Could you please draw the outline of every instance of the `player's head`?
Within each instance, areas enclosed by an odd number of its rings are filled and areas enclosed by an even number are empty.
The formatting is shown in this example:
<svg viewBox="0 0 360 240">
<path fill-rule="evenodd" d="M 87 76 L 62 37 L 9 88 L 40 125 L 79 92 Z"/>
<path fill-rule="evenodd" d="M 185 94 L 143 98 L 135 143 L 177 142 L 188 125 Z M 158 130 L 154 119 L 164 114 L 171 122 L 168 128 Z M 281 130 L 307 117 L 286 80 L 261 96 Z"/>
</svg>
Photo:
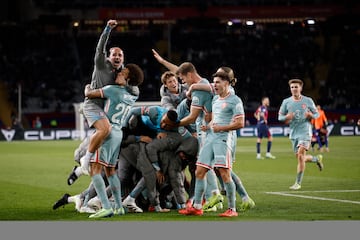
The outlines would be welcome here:
<svg viewBox="0 0 360 240">
<path fill-rule="evenodd" d="M 265 96 L 262 98 L 262 105 L 267 106 L 271 105 L 270 104 L 270 102 L 269 97 Z"/>
<path fill-rule="evenodd" d="M 170 71 L 167 71 L 163 73 L 161 77 L 161 81 L 165 87 L 169 89 L 169 91 L 173 93 L 177 93 L 179 88 L 179 83 L 175 73 L 174 73 Z"/>
<path fill-rule="evenodd" d="M 223 66 L 219 68 L 218 69 L 216 72 L 223 72 L 227 74 L 228 74 L 230 81 L 231 86 L 235 86 L 235 85 L 237 81 L 237 79 L 235 77 L 233 69 L 229 67 Z"/>
<path fill-rule="evenodd" d="M 303 81 L 300 79 L 290 79 L 288 82 L 290 89 L 291 92 L 293 96 L 299 96 L 302 90 L 303 85 Z"/>
<path fill-rule="evenodd" d="M 195 76 L 197 75 L 197 71 L 195 67 L 192 63 L 188 62 L 183 62 L 179 67 L 176 72 L 176 75 L 181 79 L 183 83 L 185 83 L 189 86 L 193 84 L 195 81 Z"/>
<path fill-rule="evenodd" d="M 230 87 L 231 82 L 230 78 L 228 74 L 222 71 L 218 72 L 217 72 L 212 75 L 213 76 L 213 80 L 215 93 L 221 96 L 228 93 L 229 85 Z"/>
<path fill-rule="evenodd" d="M 179 123 L 178 119 L 178 115 L 176 111 L 174 110 L 168 110 L 167 112 L 163 114 L 163 116 L 161 120 L 160 127 L 165 130 L 171 130 L 177 127 L 178 127 Z"/>
<path fill-rule="evenodd" d="M 125 65 L 125 68 L 128 69 L 128 74 L 127 78 L 128 82 L 127 81 L 128 85 L 133 86 L 138 86 L 143 83 L 144 78 L 144 74 L 142 70 L 137 64 L 130 63 Z"/>
<path fill-rule="evenodd" d="M 117 47 L 112 47 L 111 49 L 110 47 L 108 59 L 114 68 L 118 69 L 123 66 L 124 60 L 124 54 L 121 48 Z"/>
</svg>

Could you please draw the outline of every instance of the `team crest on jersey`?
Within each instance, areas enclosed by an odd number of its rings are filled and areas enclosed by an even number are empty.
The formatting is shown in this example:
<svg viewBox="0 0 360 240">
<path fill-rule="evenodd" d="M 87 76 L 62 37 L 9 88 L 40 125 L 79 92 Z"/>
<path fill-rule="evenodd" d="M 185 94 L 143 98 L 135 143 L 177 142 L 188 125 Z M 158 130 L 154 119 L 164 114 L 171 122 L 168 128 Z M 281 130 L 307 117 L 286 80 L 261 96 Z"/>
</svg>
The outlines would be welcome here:
<svg viewBox="0 0 360 240">
<path fill-rule="evenodd" d="M 228 104 L 225 102 L 223 104 L 222 102 L 221 108 L 224 109 L 226 108 Z"/>
<path fill-rule="evenodd" d="M 301 108 L 302 106 L 302 109 L 306 109 L 307 107 L 307 105 L 306 104 L 302 104 Z"/>
<path fill-rule="evenodd" d="M 197 96 L 193 96 L 192 99 L 192 104 L 195 105 L 199 105 L 199 101 L 200 102 L 198 97 Z"/>
</svg>

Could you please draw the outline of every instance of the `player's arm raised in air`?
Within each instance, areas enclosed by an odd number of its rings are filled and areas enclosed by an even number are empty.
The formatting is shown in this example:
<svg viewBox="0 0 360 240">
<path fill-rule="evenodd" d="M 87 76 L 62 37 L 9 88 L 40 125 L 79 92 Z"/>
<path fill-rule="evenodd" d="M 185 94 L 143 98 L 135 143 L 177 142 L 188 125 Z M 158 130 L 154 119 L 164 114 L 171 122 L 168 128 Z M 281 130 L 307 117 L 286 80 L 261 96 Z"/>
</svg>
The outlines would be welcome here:
<svg viewBox="0 0 360 240">
<path fill-rule="evenodd" d="M 158 62 L 164 66 L 169 70 L 174 73 L 178 70 L 178 66 L 166 60 L 160 55 L 159 54 L 156 50 L 152 49 L 153 54 L 155 58 Z"/>
</svg>

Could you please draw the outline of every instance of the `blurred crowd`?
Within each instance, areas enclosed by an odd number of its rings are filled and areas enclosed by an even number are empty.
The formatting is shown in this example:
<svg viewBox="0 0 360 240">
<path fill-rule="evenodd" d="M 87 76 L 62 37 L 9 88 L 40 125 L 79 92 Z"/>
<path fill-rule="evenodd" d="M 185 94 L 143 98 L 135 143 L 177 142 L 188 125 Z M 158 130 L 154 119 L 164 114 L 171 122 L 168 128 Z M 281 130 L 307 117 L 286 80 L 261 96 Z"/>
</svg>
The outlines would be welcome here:
<svg viewBox="0 0 360 240">
<path fill-rule="evenodd" d="M 161 84 L 160 77 L 163 71 L 152 55 L 151 48 L 155 49 L 162 55 L 178 65 L 184 61 L 191 61 L 203 76 L 211 79 L 211 73 L 220 66 L 225 65 L 232 67 L 235 71 L 238 81 L 235 87 L 238 95 L 243 99 L 247 111 L 255 109 L 262 95 L 272 96 L 272 103 L 270 109 L 277 109 L 288 92 L 286 82 L 293 76 L 304 80 L 304 94 L 309 95 L 325 109 L 360 109 L 360 104 L 357 98 L 360 86 L 355 84 L 360 76 L 359 60 L 360 54 L 359 35 L 355 28 L 344 25 L 334 27 L 325 22 L 320 22 L 313 26 L 307 26 L 300 23 L 291 24 L 281 23 L 256 24 L 250 28 L 241 24 L 229 26 L 212 19 L 194 19 L 192 20 L 180 20 L 171 26 L 151 24 L 144 26 L 128 27 L 114 32 L 108 46 L 120 45 L 127 56 L 124 62 L 137 64 L 144 69 L 145 81 L 141 88 L 140 101 L 160 101 L 159 89 Z M 73 112 L 73 102 L 81 102 L 83 98 L 83 86 L 90 82 L 95 47 L 99 31 L 82 31 L 55 30 L 36 23 L 30 25 L 2 25 L 0 29 L 4 37 L 0 41 L 0 82 L 5 85 L 8 92 L 10 103 L 17 105 L 19 84 L 22 86 L 22 106 L 25 112 Z"/>
</svg>

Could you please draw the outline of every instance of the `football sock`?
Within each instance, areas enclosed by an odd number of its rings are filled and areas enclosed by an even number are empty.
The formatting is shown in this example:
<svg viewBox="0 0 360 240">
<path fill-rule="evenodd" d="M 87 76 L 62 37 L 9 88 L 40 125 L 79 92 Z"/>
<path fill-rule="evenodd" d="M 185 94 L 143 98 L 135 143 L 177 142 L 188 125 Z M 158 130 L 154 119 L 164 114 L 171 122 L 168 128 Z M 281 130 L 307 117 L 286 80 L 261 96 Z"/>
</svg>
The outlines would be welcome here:
<svg viewBox="0 0 360 240">
<path fill-rule="evenodd" d="M 235 185 L 233 181 L 229 181 L 231 182 L 224 183 L 227 194 L 228 202 L 228 208 L 232 208 L 230 209 L 234 210 L 236 209 L 235 200 Z"/>
<path fill-rule="evenodd" d="M 69 196 L 67 200 L 68 202 L 69 203 L 75 203 L 75 196 L 71 196 L 70 197 Z"/>
<path fill-rule="evenodd" d="M 105 184 L 101 174 L 96 174 L 92 176 L 92 180 L 98 197 L 99 198 L 104 209 L 108 209 L 111 208 L 111 205 L 106 193 Z"/>
<path fill-rule="evenodd" d="M 89 193 L 85 194 L 83 205 L 83 206 L 87 206 L 87 204 L 89 200 Z"/>
<path fill-rule="evenodd" d="M 296 181 L 300 186 L 303 178 L 304 172 L 299 172 L 297 174 Z"/>
<path fill-rule="evenodd" d="M 92 153 L 87 150 L 85 155 L 85 159 L 89 161 L 90 159 L 94 154 L 95 153 Z"/>
<path fill-rule="evenodd" d="M 234 182 L 237 193 L 239 194 L 241 198 L 248 196 L 248 194 L 239 177 L 232 171 L 231 170 L 231 175 L 233 182 Z"/>
<path fill-rule="evenodd" d="M 222 178 L 217 176 L 217 178 L 219 182 L 221 189 L 221 190 L 225 190 L 224 187 L 224 183 L 222 179 Z"/>
<path fill-rule="evenodd" d="M 206 182 L 207 182 L 205 190 L 205 199 L 209 199 L 213 194 L 215 191 L 215 194 L 220 194 L 220 192 L 218 186 L 216 172 L 215 174 L 214 170 L 209 170 L 206 175 Z"/>
<path fill-rule="evenodd" d="M 109 185 L 111 189 L 112 195 L 114 198 L 115 202 L 115 206 L 116 208 L 120 208 L 122 207 L 121 196 L 121 184 L 119 179 L 117 175 L 118 174 L 114 174 L 108 177 Z"/>
<path fill-rule="evenodd" d="M 270 153 L 271 149 L 272 143 L 273 142 L 269 141 L 267 143 L 267 152 Z"/>
<path fill-rule="evenodd" d="M 79 176 L 83 175 L 83 169 L 81 167 L 77 167 L 74 172 L 76 173 L 74 174 L 78 177 L 81 177 Z"/>
<path fill-rule="evenodd" d="M 196 178 L 194 194 L 194 204 L 200 204 L 201 207 L 202 205 L 202 200 L 205 188 L 206 188 L 207 183 L 206 179 L 200 179 Z"/>
<path fill-rule="evenodd" d="M 143 177 L 142 177 L 137 184 L 129 194 L 129 196 L 130 196 L 135 199 L 136 198 L 139 196 L 142 191 L 146 189 L 145 181 Z"/>
</svg>

